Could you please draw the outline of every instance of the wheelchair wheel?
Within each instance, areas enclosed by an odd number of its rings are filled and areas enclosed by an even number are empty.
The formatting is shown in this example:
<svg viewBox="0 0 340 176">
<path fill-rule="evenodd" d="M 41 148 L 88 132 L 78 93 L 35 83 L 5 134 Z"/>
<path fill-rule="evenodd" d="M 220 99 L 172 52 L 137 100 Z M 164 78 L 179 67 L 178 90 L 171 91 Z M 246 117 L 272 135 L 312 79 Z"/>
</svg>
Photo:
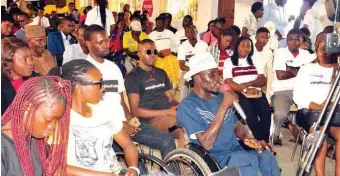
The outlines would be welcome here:
<svg viewBox="0 0 340 176">
<path fill-rule="evenodd" d="M 139 168 L 141 169 L 141 174 L 148 174 L 156 172 L 164 173 L 169 175 L 173 174 L 170 171 L 170 170 L 163 161 L 151 155 L 142 153 L 139 153 L 139 166 L 140 168 L 140 164 L 144 164 L 146 173 L 143 173 L 143 169 Z M 128 167 L 126 162 L 125 159 L 124 153 L 120 152 L 116 152 L 116 156 L 118 161 L 123 167 L 123 168 L 127 168 Z"/>
<path fill-rule="evenodd" d="M 206 176 L 212 174 L 212 173 L 209 167 L 206 163 L 199 155 L 192 151 L 187 149 L 176 149 L 168 154 L 164 159 L 164 161 L 171 171 L 173 173 L 176 175 L 187 176 Z"/>
</svg>

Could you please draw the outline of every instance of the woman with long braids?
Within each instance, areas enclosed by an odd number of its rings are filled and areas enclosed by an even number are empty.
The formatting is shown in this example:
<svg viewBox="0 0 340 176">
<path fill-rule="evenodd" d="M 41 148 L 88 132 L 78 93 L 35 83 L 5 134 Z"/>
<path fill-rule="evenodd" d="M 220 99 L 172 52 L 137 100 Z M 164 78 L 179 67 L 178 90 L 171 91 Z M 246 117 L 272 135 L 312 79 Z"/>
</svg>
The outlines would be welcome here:
<svg viewBox="0 0 340 176">
<path fill-rule="evenodd" d="M 120 173 L 125 173 L 125 175 L 134 176 L 138 175 L 139 171 L 137 167 L 138 161 L 138 153 L 136 148 L 128 135 L 122 129 L 123 126 L 122 121 L 114 117 L 113 114 L 107 114 L 107 110 L 113 106 L 100 100 L 102 99 L 104 87 L 103 88 L 102 76 L 99 70 L 87 60 L 77 59 L 79 60 L 73 60 L 65 64 L 61 67 L 56 67 L 51 70 L 49 74 L 61 76 L 64 80 L 70 80 L 72 85 L 72 107 L 70 115 L 70 131 L 67 155 L 67 175 L 93 175 L 114 176 Z M 120 164 L 117 160 L 112 145 L 114 139 L 119 144 L 125 153 L 125 158 L 129 167 L 127 170 L 123 170 Z"/>
<path fill-rule="evenodd" d="M 89 26 L 93 24 L 96 24 L 101 26 L 104 27 L 107 33 L 107 36 L 111 36 L 110 34 L 112 33 L 115 27 L 115 21 L 112 12 L 111 12 L 106 8 L 107 6 L 107 0 L 94 0 L 94 6 L 92 10 L 88 11 L 86 20 L 85 21 L 85 25 L 87 25 Z"/>
<path fill-rule="evenodd" d="M 235 91 L 239 98 L 239 102 L 241 106 L 244 110 L 247 117 L 247 122 L 255 137 L 255 138 L 261 142 L 264 148 L 270 148 L 267 143 L 269 142 L 270 127 L 271 121 L 271 114 L 268 102 L 266 97 L 260 88 L 265 85 L 264 69 L 260 69 L 262 68 L 253 56 L 254 51 L 254 47 L 253 43 L 251 39 L 247 37 L 240 37 L 237 41 L 235 47 L 233 56 L 225 61 L 223 72 L 223 78 L 228 85 Z M 270 149 L 273 154 L 275 152 Z"/>
<path fill-rule="evenodd" d="M 31 52 L 29 47 L 26 43 L 15 37 L 10 37 L 1 40 L 1 114 L 3 114 L 12 102 L 18 90 L 24 82 L 31 77 L 37 76 L 39 75 L 33 72 L 33 61 Z"/>
<path fill-rule="evenodd" d="M 22 85 L 12 103 L 1 117 L 1 175 L 42 176 L 44 175 L 49 176 L 55 175 L 62 176 L 66 175 L 66 151 L 69 127 L 69 116 L 71 105 L 71 84 L 67 81 L 63 80 L 58 77 L 51 77 L 45 76 L 32 78 L 28 80 Z M 50 145 L 46 144 L 48 139 Z"/>
</svg>

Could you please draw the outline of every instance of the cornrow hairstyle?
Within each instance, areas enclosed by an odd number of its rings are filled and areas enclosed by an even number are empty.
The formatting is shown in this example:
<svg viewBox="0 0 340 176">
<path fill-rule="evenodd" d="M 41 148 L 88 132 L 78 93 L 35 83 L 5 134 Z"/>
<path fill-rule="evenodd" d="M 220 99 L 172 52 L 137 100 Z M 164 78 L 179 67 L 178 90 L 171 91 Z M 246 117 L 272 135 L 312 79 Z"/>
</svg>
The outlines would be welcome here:
<svg viewBox="0 0 340 176">
<path fill-rule="evenodd" d="M 235 66 L 238 66 L 239 57 L 238 50 L 239 46 L 243 40 L 249 40 L 251 43 L 251 51 L 248 55 L 247 58 L 247 62 L 249 65 L 253 65 L 252 57 L 254 52 L 254 48 L 252 40 L 248 37 L 243 36 L 241 37 L 237 40 L 237 41 L 235 45 L 234 52 L 234 53 L 231 57 L 232 64 Z"/>
<path fill-rule="evenodd" d="M 72 91 L 74 90 L 76 85 L 80 82 L 84 82 L 85 81 L 85 77 L 87 73 L 90 69 L 95 68 L 95 66 L 93 64 L 86 60 L 82 59 L 77 59 L 66 63 L 60 67 L 58 67 L 58 66 L 51 69 L 48 74 L 52 76 L 58 76 L 66 80 L 67 80 L 71 81 Z"/>
<path fill-rule="evenodd" d="M 11 77 L 12 64 L 13 60 L 13 56 L 18 49 L 20 48 L 27 47 L 29 50 L 29 48 L 28 44 L 19 39 L 15 37 L 9 37 L 1 40 L 1 77 L 5 77 L 10 80 L 12 80 Z"/>
<path fill-rule="evenodd" d="M 98 32 L 105 32 L 106 35 L 105 28 L 103 28 L 103 27 L 99 25 L 94 24 L 92 25 L 91 25 L 85 28 L 84 35 L 84 40 L 86 41 L 90 41 L 91 39 L 92 34 Z"/>
<path fill-rule="evenodd" d="M 71 105 L 71 85 L 69 81 L 65 81 L 58 77 L 48 76 L 42 76 L 29 79 L 22 85 L 12 103 L 2 116 L 1 124 L 5 124 L 11 120 L 11 129 L 14 143 L 20 164 L 22 168 L 23 175 L 28 176 L 34 176 L 34 172 L 32 158 L 32 153 L 29 149 L 32 141 L 32 134 L 35 114 L 38 107 L 45 103 L 53 104 L 57 101 L 61 101 L 65 103 L 65 111 L 63 115 L 56 124 L 55 130 L 49 146 L 49 150 L 47 152 L 47 142 L 43 139 L 36 139 L 35 143 L 42 166 L 44 175 L 51 176 L 58 170 L 62 175 L 66 175 L 67 144 L 68 140 L 69 124 L 69 116 Z M 28 132 L 23 130 L 28 122 L 32 124 Z"/>
</svg>

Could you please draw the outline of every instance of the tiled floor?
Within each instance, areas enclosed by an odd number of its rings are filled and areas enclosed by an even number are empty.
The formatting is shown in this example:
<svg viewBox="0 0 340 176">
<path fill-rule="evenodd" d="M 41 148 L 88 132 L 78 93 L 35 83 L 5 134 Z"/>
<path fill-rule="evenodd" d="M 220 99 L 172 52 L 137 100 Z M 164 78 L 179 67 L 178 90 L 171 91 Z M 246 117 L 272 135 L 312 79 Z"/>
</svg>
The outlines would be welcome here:
<svg viewBox="0 0 340 176">
<path fill-rule="evenodd" d="M 295 157 L 293 162 L 290 162 L 291 157 L 294 145 L 295 144 L 288 141 L 292 138 L 291 137 L 290 132 L 286 129 L 282 128 L 283 136 L 283 146 L 281 147 L 276 147 L 275 145 L 274 149 L 277 153 L 276 157 L 280 166 L 282 170 L 282 176 L 294 176 L 296 175 L 298 160 L 300 152 L 300 148 L 301 146 L 299 145 L 296 152 Z M 333 160 L 330 164 L 330 161 L 328 157 L 326 160 L 326 176 L 330 176 L 334 175 L 335 171 L 335 160 Z M 314 175 L 316 174 L 311 174 Z"/>
</svg>

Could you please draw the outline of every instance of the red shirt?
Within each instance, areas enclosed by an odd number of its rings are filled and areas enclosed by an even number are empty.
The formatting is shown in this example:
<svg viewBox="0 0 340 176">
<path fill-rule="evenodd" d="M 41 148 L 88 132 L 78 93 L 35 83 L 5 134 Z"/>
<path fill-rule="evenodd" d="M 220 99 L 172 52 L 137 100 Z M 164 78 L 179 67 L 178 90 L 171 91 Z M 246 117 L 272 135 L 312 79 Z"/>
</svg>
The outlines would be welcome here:
<svg viewBox="0 0 340 176">
<path fill-rule="evenodd" d="M 19 89 L 24 82 L 24 80 L 23 79 L 20 79 L 16 80 L 11 80 L 11 83 L 14 88 L 17 93 Z"/>
<path fill-rule="evenodd" d="M 224 61 L 228 58 L 230 57 L 226 50 L 220 50 L 220 54 L 218 66 L 221 68 L 224 66 Z M 220 72 L 220 74 L 223 74 L 223 69 L 221 69 Z"/>
<path fill-rule="evenodd" d="M 294 57 L 295 58 L 298 56 L 299 52 L 300 51 L 296 52 L 292 53 L 292 54 Z"/>
</svg>

